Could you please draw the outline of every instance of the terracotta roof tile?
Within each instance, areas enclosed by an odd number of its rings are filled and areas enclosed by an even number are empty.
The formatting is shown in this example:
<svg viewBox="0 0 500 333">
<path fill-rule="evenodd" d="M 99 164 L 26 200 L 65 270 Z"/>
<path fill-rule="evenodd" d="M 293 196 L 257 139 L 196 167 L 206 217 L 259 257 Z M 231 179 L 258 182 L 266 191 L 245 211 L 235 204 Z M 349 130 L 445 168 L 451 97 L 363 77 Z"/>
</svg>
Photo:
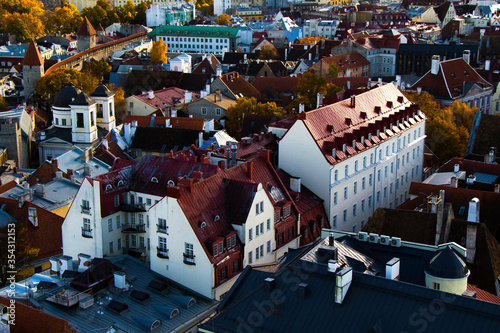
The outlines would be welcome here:
<svg viewBox="0 0 500 333">
<path fill-rule="evenodd" d="M 96 32 L 94 28 L 90 22 L 87 17 L 84 17 L 82 22 L 77 31 L 77 35 L 80 36 L 92 36 L 96 35 Z"/>
<path fill-rule="evenodd" d="M 474 285 L 470 284 L 467 284 L 467 290 L 471 290 L 476 292 L 476 298 L 480 300 L 486 301 L 491 303 L 500 304 L 500 297 L 483 290 Z"/>
<path fill-rule="evenodd" d="M 221 80 L 228 88 L 232 93 L 233 95 L 237 96 L 241 94 L 245 97 L 253 97 L 257 99 L 257 100 L 261 100 L 263 96 L 254 86 L 249 83 L 237 73 L 228 73 L 222 75 Z"/>
<path fill-rule="evenodd" d="M 22 63 L 23 66 L 42 66 L 44 62 L 44 61 L 36 45 L 33 40 L 31 40 L 25 53 Z"/>
</svg>

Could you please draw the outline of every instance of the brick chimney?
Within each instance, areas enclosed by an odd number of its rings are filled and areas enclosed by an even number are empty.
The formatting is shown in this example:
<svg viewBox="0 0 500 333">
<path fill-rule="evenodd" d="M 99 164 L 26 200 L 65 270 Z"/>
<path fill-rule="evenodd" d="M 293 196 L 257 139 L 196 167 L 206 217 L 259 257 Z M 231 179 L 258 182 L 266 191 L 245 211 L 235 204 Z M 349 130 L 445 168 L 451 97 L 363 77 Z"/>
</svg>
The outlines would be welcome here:
<svg viewBox="0 0 500 333">
<path fill-rule="evenodd" d="M 247 167 L 247 176 L 250 180 L 254 180 L 254 166 L 253 162 L 248 162 L 246 163 Z"/>
<path fill-rule="evenodd" d="M 178 184 L 180 187 L 187 188 L 191 193 L 193 185 L 194 181 L 193 178 L 189 178 L 179 177 L 178 180 Z"/>
<path fill-rule="evenodd" d="M 270 154 L 269 150 L 265 149 L 259 149 L 258 151 L 257 149 L 258 154 L 262 157 L 268 162 L 270 162 Z"/>
</svg>

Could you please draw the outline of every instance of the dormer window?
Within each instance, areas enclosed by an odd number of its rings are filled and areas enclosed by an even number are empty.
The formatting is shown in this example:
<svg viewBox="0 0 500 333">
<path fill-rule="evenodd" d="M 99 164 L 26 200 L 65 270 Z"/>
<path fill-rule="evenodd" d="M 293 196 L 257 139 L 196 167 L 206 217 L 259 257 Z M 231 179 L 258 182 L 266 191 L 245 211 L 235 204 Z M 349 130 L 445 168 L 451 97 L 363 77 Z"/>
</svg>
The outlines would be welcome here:
<svg viewBox="0 0 500 333">
<path fill-rule="evenodd" d="M 214 221 L 218 221 L 220 219 L 219 215 L 215 215 L 214 220 Z"/>
<path fill-rule="evenodd" d="M 275 213 L 275 223 L 277 223 L 280 219 L 281 217 L 280 210 L 277 210 Z"/>
<path fill-rule="evenodd" d="M 356 140 L 352 140 L 352 147 L 355 148 L 356 146 Z"/>
<path fill-rule="evenodd" d="M 285 218 L 289 216 L 290 216 L 291 210 L 291 205 L 288 205 L 284 207 L 283 210 L 283 214 Z"/>
<path fill-rule="evenodd" d="M 170 179 L 167 183 L 168 186 L 170 187 L 174 187 L 175 186 L 175 182 L 171 180 Z"/>
<path fill-rule="evenodd" d="M 199 223 L 199 228 L 201 229 L 205 227 L 206 227 L 206 222 L 203 221 Z"/>
<path fill-rule="evenodd" d="M 368 141 L 371 141 L 371 133 L 369 133 L 368 136 Z"/>
<path fill-rule="evenodd" d="M 152 177 L 151 180 L 152 183 L 158 183 L 158 179 L 156 177 Z"/>
<path fill-rule="evenodd" d="M 361 138 L 360 142 L 363 144 L 365 140 L 364 136 L 361 136 Z"/>
<path fill-rule="evenodd" d="M 106 192 L 112 190 L 112 187 L 109 183 L 107 186 L 106 184 L 105 190 Z"/>
<path fill-rule="evenodd" d="M 123 180 L 120 180 L 117 185 L 119 186 L 117 187 L 123 186 L 125 184 Z"/>
<path fill-rule="evenodd" d="M 346 152 L 346 146 L 345 142 L 342 146 L 342 150 L 345 154 Z"/>
</svg>

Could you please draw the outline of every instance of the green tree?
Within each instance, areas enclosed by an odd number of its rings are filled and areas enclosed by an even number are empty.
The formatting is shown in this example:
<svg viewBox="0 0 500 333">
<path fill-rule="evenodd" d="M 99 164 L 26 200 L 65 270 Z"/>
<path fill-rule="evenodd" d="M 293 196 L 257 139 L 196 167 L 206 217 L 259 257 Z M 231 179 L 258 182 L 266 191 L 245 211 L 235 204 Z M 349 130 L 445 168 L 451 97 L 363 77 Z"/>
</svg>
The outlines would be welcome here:
<svg viewBox="0 0 500 333">
<path fill-rule="evenodd" d="M 86 75 L 74 69 L 68 68 L 60 68 L 44 76 L 38 80 L 35 87 L 37 94 L 48 101 L 51 106 L 54 97 L 67 83 L 69 78 L 73 84 L 87 94 L 93 93 L 98 84 L 98 79 L 91 75 Z"/>
<path fill-rule="evenodd" d="M 441 160 L 446 161 L 454 157 L 462 157 L 464 156 L 472 124 L 474 113 L 480 111 L 475 107 L 470 107 L 463 103 L 455 100 L 450 106 L 443 106 L 428 93 L 425 92 L 421 94 L 413 93 L 405 93 L 408 99 L 419 105 L 421 111 L 427 116 L 426 129 L 426 144 Z"/>
<path fill-rule="evenodd" d="M 102 60 L 96 61 L 95 59 L 91 59 L 89 62 L 85 63 L 83 68 L 82 71 L 83 73 L 88 74 L 96 78 L 104 78 L 106 81 L 108 78 L 112 68 L 111 67 L 107 62 L 101 59 Z"/>
<path fill-rule="evenodd" d="M 337 78 L 338 76 L 338 67 L 335 62 L 331 61 L 333 62 L 329 65 L 328 70 L 329 76 L 333 78 Z"/>
<path fill-rule="evenodd" d="M 237 99 L 236 104 L 231 105 L 227 110 L 227 114 L 226 114 L 229 119 L 227 127 L 230 134 L 237 136 L 241 129 L 244 114 L 271 115 L 284 115 L 286 111 L 282 108 L 277 106 L 275 102 L 258 103 L 255 97 L 243 97 Z"/>
<path fill-rule="evenodd" d="M 230 20 L 230 16 L 224 13 L 215 18 L 215 23 L 218 25 L 231 25 L 232 23 Z"/>
<path fill-rule="evenodd" d="M 277 49 L 273 46 L 268 44 L 264 44 L 260 49 L 259 54 L 259 58 L 262 59 L 268 60 L 277 59 L 279 56 Z"/>
<path fill-rule="evenodd" d="M 150 52 L 151 60 L 152 65 L 157 68 L 161 67 L 161 65 L 165 64 L 169 61 L 166 55 L 167 49 L 167 44 L 164 44 L 162 40 L 160 38 L 158 41 L 154 41 Z"/>
<path fill-rule="evenodd" d="M 336 93 L 342 90 L 335 85 L 330 83 L 323 77 L 319 77 L 315 74 L 311 72 L 306 72 L 299 80 L 297 85 L 294 90 L 296 97 L 293 102 L 289 106 L 289 108 L 295 108 L 298 112 L 299 104 L 303 103 L 306 111 L 315 109 L 317 105 L 317 94 L 322 93 L 324 101 L 330 98 Z"/>
</svg>

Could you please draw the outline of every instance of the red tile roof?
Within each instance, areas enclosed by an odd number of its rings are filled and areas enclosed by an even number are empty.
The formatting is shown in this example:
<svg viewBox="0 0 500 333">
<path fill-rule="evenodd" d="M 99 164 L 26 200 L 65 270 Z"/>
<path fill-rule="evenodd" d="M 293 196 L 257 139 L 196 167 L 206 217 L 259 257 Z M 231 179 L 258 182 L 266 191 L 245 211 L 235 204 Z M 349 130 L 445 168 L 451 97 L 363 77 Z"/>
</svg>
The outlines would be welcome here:
<svg viewBox="0 0 500 333">
<path fill-rule="evenodd" d="M 15 325 L 10 325 L 10 332 L 15 333 L 38 332 L 77 333 L 78 332 L 68 321 L 49 314 L 37 309 L 25 305 L 20 302 L 15 302 Z M 6 306 L 10 306 L 10 299 L 0 296 L 0 304 Z"/>
<path fill-rule="evenodd" d="M 484 79 L 462 58 L 440 61 L 439 71 L 437 75 L 432 74 L 430 70 L 412 86 L 415 87 L 420 87 L 437 97 L 449 99 L 454 99 L 464 96 L 468 93 L 465 86 L 466 83 L 474 83 L 483 89 L 491 89 L 492 85 Z"/>
<path fill-rule="evenodd" d="M 262 95 L 253 85 L 248 82 L 243 78 L 236 72 L 231 73 L 223 74 L 220 78 L 222 82 L 226 85 L 233 95 L 237 96 L 241 94 L 245 97 L 253 97 L 258 100 L 262 99 Z"/>
<path fill-rule="evenodd" d="M 153 92 L 153 98 L 149 99 L 149 94 L 150 93 L 146 92 L 140 95 L 136 95 L 132 96 L 153 107 L 157 109 L 161 109 L 165 108 L 165 105 L 173 107 L 184 102 L 185 94 L 186 90 L 175 87 L 170 88 L 166 88 L 159 90 Z M 194 101 L 195 99 L 199 98 L 199 94 L 193 93 L 192 97 Z"/>
<path fill-rule="evenodd" d="M 22 61 L 22 65 L 27 66 L 42 66 L 44 62 L 44 61 L 38 49 L 33 40 L 31 40 L 25 53 L 24 57 Z"/>
<path fill-rule="evenodd" d="M 467 176 L 474 173 L 478 172 L 487 174 L 496 175 L 500 177 L 500 165 L 498 164 L 488 163 L 471 160 L 459 158 L 453 158 L 439 168 L 439 172 L 454 172 L 454 165 L 458 164 L 461 171 L 466 171 Z"/>
<path fill-rule="evenodd" d="M 476 298 L 480 300 L 486 301 L 491 303 L 500 304 L 500 297 L 483 290 L 474 285 L 468 284 L 467 285 L 467 290 L 471 290 L 476 292 Z"/>
<path fill-rule="evenodd" d="M 278 77 L 274 78 L 268 77 L 259 77 L 252 81 L 252 85 L 259 91 L 264 94 L 268 91 L 273 91 L 280 93 L 293 93 L 294 88 L 298 83 L 299 78 L 286 76 L 284 77 Z"/>
<path fill-rule="evenodd" d="M 353 52 L 350 52 L 332 56 L 323 58 L 318 62 L 309 68 L 309 70 L 319 74 L 321 72 L 323 73 L 328 72 L 328 68 L 331 63 L 335 63 L 340 71 L 353 68 L 358 68 L 361 66 L 369 66 L 370 62 L 363 56 L 354 50 Z"/>
<path fill-rule="evenodd" d="M 90 22 L 87 17 L 84 17 L 82 22 L 77 31 L 77 36 L 91 36 L 96 35 L 96 31 L 95 30 Z"/>
<path fill-rule="evenodd" d="M 62 252 L 62 233 L 61 228 L 64 218 L 42 208 L 41 208 L 30 202 L 25 202 L 23 206 L 19 208 L 19 201 L 14 199 L 0 198 L 0 206 L 5 204 L 4 211 L 17 220 L 17 223 L 26 228 L 26 236 L 29 240 L 29 244 L 34 248 L 39 250 L 38 256 L 34 259 L 48 258 L 54 255 L 61 254 Z M 35 208 L 38 222 L 38 226 L 36 227 L 29 221 L 28 216 L 29 208 Z"/>
<path fill-rule="evenodd" d="M 0 185 L 0 194 L 8 191 L 13 188 L 17 186 L 17 183 L 13 180 L 10 181 L 4 184 Z"/>
<path fill-rule="evenodd" d="M 311 111 L 299 114 L 296 121 L 302 121 L 323 154 L 328 163 L 334 164 L 359 153 L 401 132 L 402 128 L 407 129 L 425 120 L 425 115 L 419 111 L 418 106 L 412 103 L 392 84 L 386 84 L 345 100 Z M 336 148 L 336 155 L 332 156 L 333 148 Z M 376 135 L 377 130 L 380 130 L 380 136 Z M 371 141 L 368 140 L 368 134 L 371 134 Z M 346 147 L 345 152 L 342 150 L 344 143 Z M 400 126 L 395 126 L 398 121 L 400 122 Z M 385 134 L 383 130 L 385 126 L 387 130 Z M 351 144 L 355 140 L 355 147 Z M 392 130 L 390 130 L 392 124 L 394 125 Z M 364 142 L 360 142 L 363 137 Z"/>
<path fill-rule="evenodd" d="M 123 123 L 130 123 L 137 120 L 137 127 L 165 127 L 166 123 L 166 120 L 170 120 L 170 124 L 172 128 L 190 129 L 195 130 L 200 130 L 200 131 L 204 129 L 204 118 L 173 117 L 153 116 L 141 116 L 125 115 L 123 119 Z M 153 122 L 153 124 L 150 123 Z"/>
</svg>

